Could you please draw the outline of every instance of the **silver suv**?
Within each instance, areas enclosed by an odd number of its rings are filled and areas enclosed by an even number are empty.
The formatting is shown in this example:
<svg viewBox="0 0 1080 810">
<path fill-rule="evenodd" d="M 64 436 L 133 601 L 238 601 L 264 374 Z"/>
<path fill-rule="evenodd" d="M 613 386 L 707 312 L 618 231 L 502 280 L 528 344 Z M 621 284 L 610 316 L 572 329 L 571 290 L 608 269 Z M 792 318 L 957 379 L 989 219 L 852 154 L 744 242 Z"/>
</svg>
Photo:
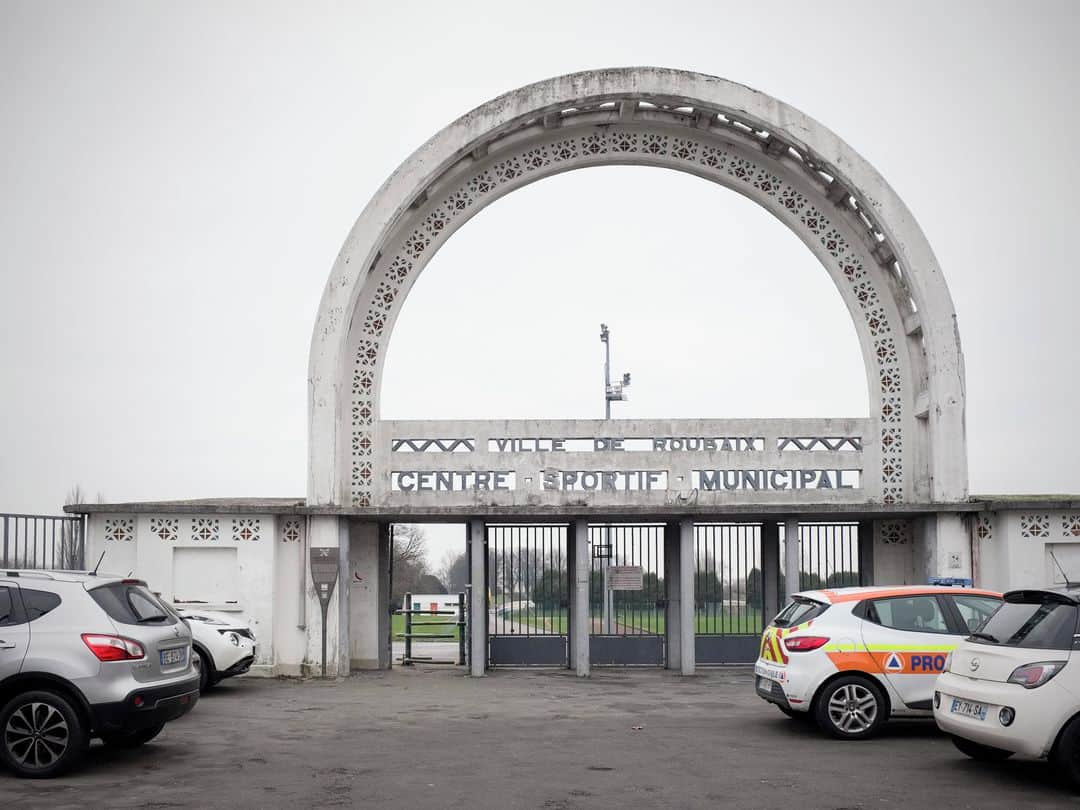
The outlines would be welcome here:
<svg viewBox="0 0 1080 810">
<path fill-rule="evenodd" d="M 20 776 L 45 778 L 58 775 L 79 763 L 94 736 L 108 745 L 129 748 L 139 746 L 156 736 L 167 722 L 190 712 L 199 698 L 199 674 L 193 661 L 190 629 L 174 610 L 155 597 L 141 580 L 68 571 L 0 571 L 0 760 Z"/>
</svg>

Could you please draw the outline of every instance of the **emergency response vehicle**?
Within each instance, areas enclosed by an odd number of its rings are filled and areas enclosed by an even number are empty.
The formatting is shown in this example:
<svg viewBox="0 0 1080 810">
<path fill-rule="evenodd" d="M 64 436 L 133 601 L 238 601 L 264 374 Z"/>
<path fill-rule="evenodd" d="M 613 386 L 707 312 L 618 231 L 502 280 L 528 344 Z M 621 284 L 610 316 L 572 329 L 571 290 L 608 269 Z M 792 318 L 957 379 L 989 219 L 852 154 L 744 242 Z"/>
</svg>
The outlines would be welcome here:
<svg viewBox="0 0 1080 810">
<path fill-rule="evenodd" d="M 931 717 L 935 681 L 944 669 L 947 655 L 1001 606 L 1001 595 L 992 591 L 936 586 L 838 588 L 797 593 L 765 630 L 755 670 L 756 692 L 790 717 L 814 719 L 823 731 L 839 739 L 860 739 L 872 736 L 890 716 Z"/>
</svg>

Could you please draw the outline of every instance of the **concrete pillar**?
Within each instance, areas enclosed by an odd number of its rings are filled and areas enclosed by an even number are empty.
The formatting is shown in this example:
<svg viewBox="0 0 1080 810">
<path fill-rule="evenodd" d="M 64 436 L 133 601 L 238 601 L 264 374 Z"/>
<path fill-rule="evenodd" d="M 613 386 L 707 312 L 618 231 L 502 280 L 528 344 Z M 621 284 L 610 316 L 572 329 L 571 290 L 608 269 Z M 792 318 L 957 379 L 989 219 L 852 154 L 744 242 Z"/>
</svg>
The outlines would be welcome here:
<svg viewBox="0 0 1080 810">
<path fill-rule="evenodd" d="M 685 676 L 694 675 L 696 666 L 695 625 L 696 606 L 694 589 L 695 583 L 695 552 L 694 521 L 687 519 L 679 522 L 680 644 L 680 673 Z"/>
<path fill-rule="evenodd" d="M 763 617 L 766 622 L 770 621 L 780 610 L 781 595 L 779 584 L 780 558 L 779 531 L 779 525 L 776 521 L 766 520 L 761 526 L 761 563 L 762 579 L 761 584 Z"/>
<path fill-rule="evenodd" d="M 480 677 L 485 675 L 487 658 L 487 598 L 486 565 L 487 556 L 486 545 L 486 526 L 483 520 L 470 520 L 469 525 L 470 593 L 469 617 L 470 639 L 470 676 Z"/>
<path fill-rule="evenodd" d="M 664 529 L 664 564 L 666 600 L 667 600 L 665 625 L 666 661 L 666 669 L 682 669 L 681 651 L 681 599 L 680 576 L 681 571 L 680 560 L 680 532 L 678 523 L 667 523 Z"/>
<path fill-rule="evenodd" d="M 785 538 L 784 542 L 785 556 L 785 602 L 789 599 L 791 595 L 799 591 L 800 587 L 799 523 L 798 518 L 787 518 L 785 522 Z"/>
<path fill-rule="evenodd" d="M 972 578 L 971 549 L 970 535 L 960 515 L 952 512 L 941 512 L 918 521 L 917 526 L 916 549 L 921 551 L 921 572 L 916 572 L 922 582 L 926 582 L 933 577 Z"/>
<path fill-rule="evenodd" d="M 379 620 L 378 633 L 381 640 L 378 665 L 380 669 L 389 669 L 392 665 L 392 630 L 391 611 L 397 608 L 390 604 L 391 594 L 391 582 L 392 524 L 384 522 L 379 524 L 378 535 L 378 602 Z"/>
<path fill-rule="evenodd" d="M 388 667 L 390 655 L 387 644 L 388 634 L 388 572 L 381 546 L 388 541 L 389 524 L 379 524 L 346 518 L 349 528 L 349 566 L 342 571 L 340 586 L 348 589 L 349 615 L 349 669 L 368 670 Z"/>
<path fill-rule="evenodd" d="M 589 604 L 590 569 L 590 548 L 588 540 L 588 523 L 584 520 L 574 520 L 570 527 L 573 537 L 574 559 L 574 578 L 571 584 L 571 620 L 573 625 L 571 635 L 571 660 L 573 668 L 579 677 L 589 677 L 591 668 L 590 659 L 590 627 Z"/>
</svg>

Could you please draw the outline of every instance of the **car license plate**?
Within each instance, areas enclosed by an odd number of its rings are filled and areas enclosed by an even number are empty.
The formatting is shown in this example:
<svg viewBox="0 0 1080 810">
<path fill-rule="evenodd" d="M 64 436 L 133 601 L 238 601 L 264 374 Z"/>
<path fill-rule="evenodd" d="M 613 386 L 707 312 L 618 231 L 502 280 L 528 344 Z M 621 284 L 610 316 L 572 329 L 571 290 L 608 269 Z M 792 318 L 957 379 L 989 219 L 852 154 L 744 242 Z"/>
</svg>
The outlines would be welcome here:
<svg viewBox="0 0 1080 810">
<path fill-rule="evenodd" d="M 160 662 L 162 666 L 169 666 L 183 663 L 185 659 L 184 648 L 174 648 L 160 651 Z"/>
<path fill-rule="evenodd" d="M 761 678 L 782 683 L 786 681 L 786 671 L 782 668 L 770 666 L 759 662 L 755 666 L 755 674 Z"/>
<path fill-rule="evenodd" d="M 985 721 L 989 707 L 985 704 L 953 698 L 950 707 L 950 713 L 973 718 L 980 721 Z"/>
</svg>

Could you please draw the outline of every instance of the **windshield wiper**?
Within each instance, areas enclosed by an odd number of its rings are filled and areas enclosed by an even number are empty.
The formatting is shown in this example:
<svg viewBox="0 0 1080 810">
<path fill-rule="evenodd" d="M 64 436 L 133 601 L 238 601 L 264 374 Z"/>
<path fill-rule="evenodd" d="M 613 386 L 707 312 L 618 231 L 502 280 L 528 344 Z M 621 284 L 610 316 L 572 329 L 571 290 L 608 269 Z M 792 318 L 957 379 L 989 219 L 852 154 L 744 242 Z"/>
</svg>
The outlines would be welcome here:
<svg viewBox="0 0 1080 810">
<path fill-rule="evenodd" d="M 974 638 L 983 639 L 995 644 L 1000 644 L 999 640 L 994 636 L 990 634 L 981 632 L 973 632 L 969 637 Z"/>
<path fill-rule="evenodd" d="M 138 622 L 140 624 L 147 623 L 164 621 L 168 619 L 168 616 L 164 614 L 159 614 L 161 615 L 157 615 L 139 619 Z"/>
</svg>

